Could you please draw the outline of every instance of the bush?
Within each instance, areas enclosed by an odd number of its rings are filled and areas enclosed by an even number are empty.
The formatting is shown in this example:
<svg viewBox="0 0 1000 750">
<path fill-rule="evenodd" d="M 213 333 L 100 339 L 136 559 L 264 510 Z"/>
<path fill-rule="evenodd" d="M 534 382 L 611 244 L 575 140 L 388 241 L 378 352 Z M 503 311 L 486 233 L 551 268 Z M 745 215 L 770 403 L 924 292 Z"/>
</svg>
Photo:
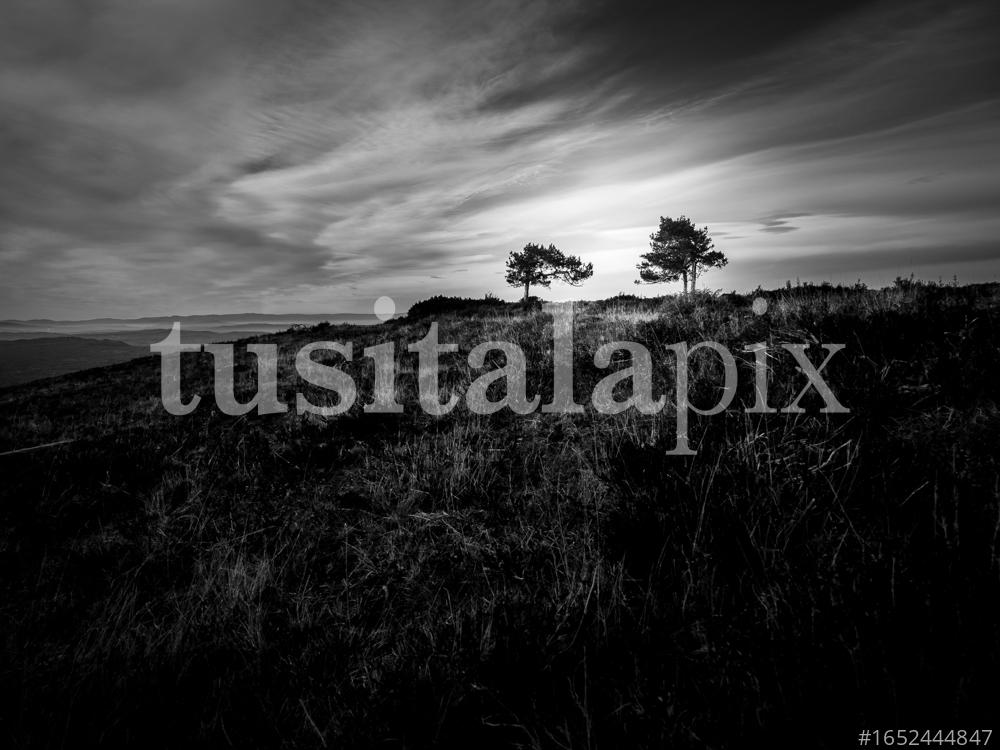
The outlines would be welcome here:
<svg viewBox="0 0 1000 750">
<path fill-rule="evenodd" d="M 413 321 L 421 318 L 445 314 L 478 315 L 507 308 L 511 304 L 505 302 L 495 295 L 488 294 L 483 298 L 468 298 L 437 295 L 417 302 L 411 306 L 407 314 L 407 319 Z"/>
</svg>

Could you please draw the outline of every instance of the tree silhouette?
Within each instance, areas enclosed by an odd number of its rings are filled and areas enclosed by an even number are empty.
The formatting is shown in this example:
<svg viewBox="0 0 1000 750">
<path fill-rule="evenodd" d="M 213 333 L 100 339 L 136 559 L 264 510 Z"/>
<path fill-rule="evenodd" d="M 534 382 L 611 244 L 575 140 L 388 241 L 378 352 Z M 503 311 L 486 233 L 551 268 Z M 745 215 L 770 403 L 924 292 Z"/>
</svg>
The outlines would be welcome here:
<svg viewBox="0 0 1000 750">
<path fill-rule="evenodd" d="M 642 261 L 636 266 L 641 278 L 635 283 L 662 283 L 683 279 L 684 293 L 688 294 L 688 281 L 690 277 L 690 291 L 694 291 L 699 273 L 710 268 L 721 268 L 729 262 L 722 252 L 714 249 L 714 243 L 708 235 L 708 227 L 696 228 L 689 218 L 682 216 L 676 219 L 661 216 L 658 230 L 650 235 L 650 252 L 641 255 Z"/>
<path fill-rule="evenodd" d="M 531 285 L 548 288 L 555 279 L 576 287 L 594 274 L 592 263 L 583 263 L 580 257 L 565 254 L 550 243 L 547 247 L 529 242 L 521 251 L 512 251 L 507 261 L 506 280 L 509 285 L 517 287 L 524 287 L 524 300 L 528 301 Z"/>
</svg>

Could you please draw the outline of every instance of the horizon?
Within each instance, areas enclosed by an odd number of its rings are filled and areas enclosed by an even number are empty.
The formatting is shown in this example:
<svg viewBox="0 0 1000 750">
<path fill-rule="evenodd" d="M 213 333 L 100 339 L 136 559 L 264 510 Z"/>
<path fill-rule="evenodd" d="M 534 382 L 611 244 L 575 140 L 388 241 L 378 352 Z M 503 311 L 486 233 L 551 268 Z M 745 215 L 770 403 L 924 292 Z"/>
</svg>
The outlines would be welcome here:
<svg viewBox="0 0 1000 750">
<path fill-rule="evenodd" d="M 373 309 L 367 312 L 355 311 L 321 312 L 291 312 L 287 313 L 247 311 L 242 312 L 165 314 L 130 317 L 99 316 L 91 318 L 34 318 L 28 319 L 0 318 L 0 325 L 7 323 L 65 323 L 80 324 L 107 321 L 123 323 L 193 319 L 198 318 L 258 318 L 262 325 L 269 319 L 300 319 L 345 316 L 365 318 L 378 317 Z M 822 288 L 827 285 L 837 288 L 849 288 L 860 282 L 869 291 L 879 291 L 893 288 L 894 284 L 871 285 L 859 278 L 851 282 L 806 279 L 788 280 L 783 284 L 769 288 L 758 287 L 726 290 L 718 289 L 698 289 L 711 294 L 736 294 L 746 297 L 756 292 L 775 293 L 804 288 Z M 566 297 L 556 300 L 543 299 L 542 302 L 579 302 L 583 303 L 605 301 L 619 297 L 634 297 L 640 299 L 653 299 L 672 296 L 683 296 L 676 287 L 678 283 L 656 285 L 637 285 L 634 292 L 623 290 L 604 297 Z M 937 280 L 906 276 L 905 280 L 928 285 L 959 286 L 1000 283 L 994 279 L 964 282 L 960 279 L 950 280 L 939 276 Z M 521 296 L 515 293 L 507 293 L 508 299 L 500 296 L 499 301 L 509 304 L 516 304 L 522 301 Z M 404 317 L 413 305 L 401 310 L 397 309 L 389 319 Z M 655 287 L 670 287 L 661 293 L 642 292 Z M 476 300 L 483 297 L 463 297 L 459 295 L 444 295 Z M 543 288 L 542 293 L 550 291 Z"/>
<path fill-rule="evenodd" d="M 36 318 L 26 319 L 8 318 L 0 319 L 0 324 L 7 323 L 92 323 L 105 321 L 130 322 L 179 320 L 194 318 L 254 318 L 262 320 L 286 318 L 293 319 L 316 318 L 327 316 L 374 317 L 374 313 L 352 312 L 345 311 L 335 312 L 274 313 L 270 312 L 253 312 L 246 311 L 226 313 L 188 313 L 176 315 L 154 315 L 134 317 L 99 316 L 91 318 Z"/>
<path fill-rule="evenodd" d="M 364 315 L 377 297 L 390 296 L 401 310 L 430 295 L 519 297 L 502 279 L 506 255 L 530 242 L 550 243 L 593 264 L 595 275 L 580 289 L 556 285 L 542 295 L 551 300 L 678 292 L 680 284 L 635 288 L 636 265 L 660 216 L 686 215 L 709 232 L 730 263 L 701 279 L 708 289 L 775 288 L 798 278 L 885 287 L 898 275 L 985 283 L 1000 279 L 1000 171 L 1000 52 L 995 45 L 1000 11 L 987 0 L 776 4 L 761 9 L 734 2 L 679 8 L 641 3 L 423 0 L 400 8 L 383 3 L 338 2 L 322 7 L 305 0 L 192 0 L 89 6 L 59 0 L 45 4 L 16 2 L 0 35 L 6 66 L 0 78 L 0 155 L 0 319 L 78 320 L 251 313 L 305 315 L 297 310 L 333 308 Z"/>
</svg>

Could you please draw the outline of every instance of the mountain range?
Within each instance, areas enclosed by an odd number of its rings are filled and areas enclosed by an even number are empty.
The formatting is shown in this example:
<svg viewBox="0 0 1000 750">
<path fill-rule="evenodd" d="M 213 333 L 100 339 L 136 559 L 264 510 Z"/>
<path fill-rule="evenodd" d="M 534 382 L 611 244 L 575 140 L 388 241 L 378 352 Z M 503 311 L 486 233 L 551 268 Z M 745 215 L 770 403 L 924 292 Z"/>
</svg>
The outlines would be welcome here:
<svg viewBox="0 0 1000 750">
<path fill-rule="evenodd" d="M 66 374 L 78 370 L 109 365 L 148 355 L 149 345 L 162 340 L 167 336 L 174 322 L 180 322 L 183 341 L 194 343 L 229 341 L 280 332 L 297 325 L 314 325 L 321 323 L 367 325 L 380 322 L 374 315 L 357 313 L 287 314 L 244 313 L 215 315 L 155 316 L 130 319 L 106 317 L 83 320 L 32 319 L 28 320 L 0 320 L 0 387 Z"/>
</svg>

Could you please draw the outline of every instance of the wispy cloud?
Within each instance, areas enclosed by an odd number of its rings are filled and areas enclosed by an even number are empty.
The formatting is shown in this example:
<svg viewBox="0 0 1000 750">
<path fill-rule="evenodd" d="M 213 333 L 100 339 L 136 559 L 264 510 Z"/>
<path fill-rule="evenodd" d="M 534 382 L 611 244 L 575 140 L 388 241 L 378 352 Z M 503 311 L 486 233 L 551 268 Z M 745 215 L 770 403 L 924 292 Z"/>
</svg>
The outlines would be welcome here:
<svg viewBox="0 0 1000 750">
<path fill-rule="evenodd" d="M 631 285 L 635 262 L 659 216 L 685 213 L 714 230 L 731 266 L 706 278 L 710 285 L 736 287 L 780 282 L 785 275 L 893 276 L 902 263 L 926 268 L 963 259 L 985 274 L 996 259 L 1000 101 L 995 12 L 990 4 L 828 5 L 803 15 L 792 6 L 752 12 L 737 2 L 711 9 L 648 12 L 637 3 L 505 2 L 280 2 L 268 0 L 136 0 L 96 4 L 17 0 L 0 32 L 0 149 L 5 167 L 0 176 L 0 305 L 3 316 L 77 316 L 244 310 L 364 309 L 379 294 L 396 296 L 401 306 L 433 292 L 476 294 L 497 290 L 505 253 L 530 241 L 550 241 L 594 261 L 598 272 L 583 294 L 611 294 Z M 658 28 L 667 21 L 704 30 L 665 46 Z"/>
</svg>

